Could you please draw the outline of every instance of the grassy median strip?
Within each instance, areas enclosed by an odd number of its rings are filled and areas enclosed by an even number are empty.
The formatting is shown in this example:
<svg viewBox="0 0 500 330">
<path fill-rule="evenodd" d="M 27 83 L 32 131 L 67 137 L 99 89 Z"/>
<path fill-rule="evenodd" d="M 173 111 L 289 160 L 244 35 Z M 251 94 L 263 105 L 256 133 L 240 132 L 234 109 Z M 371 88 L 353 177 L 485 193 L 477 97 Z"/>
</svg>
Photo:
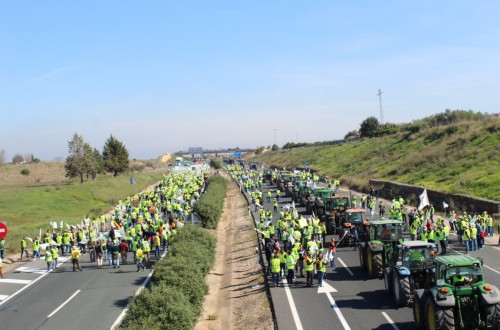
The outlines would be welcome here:
<svg viewBox="0 0 500 330">
<path fill-rule="evenodd" d="M 223 176 L 215 175 L 208 180 L 206 193 L 197 201 L 194 207 L 194 211 L 199 214 L 202 220 L 202 227 L 209 229 L 216 229 L 223 211 L 223 206 L 225 195 L 226 197 L 227 183 Z"/>
<path fill-rule="evenodd" d="M 201 313 L 204 296 L 208 293 L 208 287 L 205 282 L 205 277 L 213 265 L 215 258 L 216 239 L 213 234 L 204 229 L 192 226 L 187 226 L 179 230 L 171 244 L 166 258 L 159 261 L 156 265 L 151 287 L 144 290 L 132 300 L 127 314 L 122 324 L 122 328 L 135 329 L 192 329 Z"/>
<path fill-rule="evenodd" d="M 214 263 L 215 259 L 216 237 L 206 229 L 192 226 L 186 226 L 180 229 L 170 245 L 167 256 L 156 264 L 151 286 L 143 291 L 133 299 L 122 325 L 123 328 L 134 329 L 192 329 L 201 313 L 204 297 L 208 292 L 208 287 L 204 280 Z M 206 191 L 195 205 L 194 210 L 201 216 L 203 227 L 213 229 L 217 227 L 222 214 L 227 185 L 226 180 L 220 176 L 214 176 L 209 179 Z"/>
</svg>

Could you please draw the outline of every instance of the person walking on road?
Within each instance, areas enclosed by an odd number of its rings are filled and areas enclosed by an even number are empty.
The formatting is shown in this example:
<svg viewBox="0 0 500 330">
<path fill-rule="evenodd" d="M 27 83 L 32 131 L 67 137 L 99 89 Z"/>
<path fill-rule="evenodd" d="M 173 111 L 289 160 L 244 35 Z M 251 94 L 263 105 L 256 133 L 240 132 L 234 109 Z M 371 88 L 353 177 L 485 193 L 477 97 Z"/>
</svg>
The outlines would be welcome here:
<svg viewBox="0 0 500 330">
<path fill-rule="evenodd" d="M 323 286 L 323 280 L 325 276 L 326 272 L 326 265 L 323 259 L 323 255 L 321 253 L 318 255 L 318 259 L 315 262 L 316 264 L 317 276 L 319 288 Z"/>
<path fill-rule="evenodd" d="M 52 245 L 51 249 L 52 257 L 52 264 L 53 264 L 52 268 L 55 269 L 57 268 L 58 264 L 58 250 L 59 250 L 57 246 L 56 245 Z"/>
<path fill-rule="evenodd" d="M 275 253 L 273 256 L 273 258 L 271 260 L 271 268 L 272 280 L 271 278 L 272 283 L 275 287 L 279 286 L 279 282 L 280 268 L 280 264 L 279 253 Z"/>
<path fill-rule="evenodd" d="M 122 264 L 127 264 L 128 245 L 125 239 L 124 238 L 119 245 L 120 254 L 121 256 Z"/>
<path fill-rule="evenodd" d="M 142 271 L 144 271 L 145 267 L 143 264 L 144 253 L 143 252 L 142 248 L 139 247 L 135 253 L 135 257 L 137 265 L 137 272 L 139 272 L 142 267 Z"/>
<path fill-rule="evenodd" d="M 47 264 L 47 271 L 48 273 L 51 269 L 53 264 L 52 261 L 53 261 L 52 254 L 51 250 L 49 246 L 46 247 L 45 256 L 45 260 Z"/>
<path fill-rule="evenodd" d="M 77 271 L 76 270 L 77 267 L 81 272 L 82 270 L 82 269 L 79 262 L 81 255 L 81 253 L 78 247 L 77 246 L 73 246 L 72 248 L 71 255 L 73 267 L 73 271 Z"/>
<path fill-rule="evenodd" d="M 103 246 L 100 240 L 99 239 L 96 243 L 95 247 L 95 251 L 97 263 L 97 266 L 99 269 L 102 268 L 103 258 L 103 250 L 102 248 Z"/>
<path fill-rule="evenodd" d="M 310 251 L 307 251 L 307 253 L 304 259 L 304 268 L 306 272 L 306 278 L 307 286 L 312 286 L 313 284 L 313 275 L 314 261 L 313 259 Z"/>
<path fill-rule="evenodd" d="M 26 255 L 29 260 L 29 253 L 27 247 L 27 242 L 26 237 L 23 237 L 21 241 L 21 254 L 20 259 L 22 259 L 24 254 L 25 251 L 26 253 Z"/>
</svg>

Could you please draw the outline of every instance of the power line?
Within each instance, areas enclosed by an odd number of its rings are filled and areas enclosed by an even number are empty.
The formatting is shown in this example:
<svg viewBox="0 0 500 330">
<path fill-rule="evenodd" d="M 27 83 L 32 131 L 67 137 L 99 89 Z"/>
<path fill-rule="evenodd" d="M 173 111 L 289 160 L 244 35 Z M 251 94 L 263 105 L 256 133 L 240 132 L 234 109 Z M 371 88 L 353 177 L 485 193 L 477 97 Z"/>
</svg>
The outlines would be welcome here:
<svg viewBox="0 0 500 330">
<path fill-rule="evenodd" d="M 383 113 L 382 100 L 382 93 L 383 93 L 381 89 L 378 89 L 378 93 L 377 95 L 379 96 L 380 110 L 380 119 L 382 125 L 384 121 Z"/>
</svg>

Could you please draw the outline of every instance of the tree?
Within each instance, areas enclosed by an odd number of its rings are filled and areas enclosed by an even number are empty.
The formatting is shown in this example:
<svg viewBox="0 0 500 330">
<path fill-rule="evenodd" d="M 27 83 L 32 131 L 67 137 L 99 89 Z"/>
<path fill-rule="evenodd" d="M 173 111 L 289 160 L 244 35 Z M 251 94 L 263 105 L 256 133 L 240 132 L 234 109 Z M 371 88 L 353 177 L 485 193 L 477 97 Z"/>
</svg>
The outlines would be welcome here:
<svg viewBox="0 0 500 330">
<path fill-rule="evenodd" d="M 12 160 L 12 163 L 15 164 L 20 164 L 24 162 L 25 162 L 25 158 L 21 154 L 17 153 L 18 154 L 15 154 Z"/>
<path fill-rule="evenodd" d="M 255 150 L 255 154 L 257 155 L 260 154 L 264 151 L 265 147 L 264 146 L 260 146 Z"/>
<path fill-rule="evenodd" d="M 88 179 L 90 177 L 95 180 L 98 174 L 104 172 L 103 159 L 100 152 L 96 148 L 92 149 L 87 143 L 85 146 L 85 157 L 87 161 L 86 164 L 86 175 Z"/>
<path fill-rule="evenodd" d="M 361 137 L 373 137 L 379 126 L 379 122 L 377 118 L 372 116 L 367 118 L 361 123 L 359 131 Z"/>
<path fill-rule="evenodd" d="M 279 146 L 275 144 L 274 143 L 271 150 L 274 151 L 275 151 L 279 150 Z"/>
<path fill-rule="evenodd" d="M 217 169 L 221 169 L 223 164 L 222 165 L 222 160 L 218 158 L 214 157 L 212 158 L 211 158 L 209 163 L 212 168 Z"/>
<path fill-rule="evenodd" d="M 358 131 L 356 130 L 352 130 L 354 131 L 349 131 L 344 137 L 344 139 L 348 139 L 346 138 L 353 136 L 351 137 L 356 137 L 358 135 Z"/>
<path fill-rule="evenodd" d="M 87 170 L 86 147 L 87 143 L 84 141 L 82 136 L 75 133 L 72 139 L 68 144 L 69 151 L 69 155 L 66 159 L 65 167 L 66 171 L 66 176 L 72 178 L 79 176 L 82 184 L 83 182 L 83 177 Z"/>
<path fill-rule="evenodd" d="M 104 146 L 104 149 L 102 154 L 104 162 L 103 164 L 106 171 L 111 172 L 116 176 L 124 171 L 128 168 L 129 164 L 129 156 L 128 152 L 123 143 L 116 139 L 111 135 L 106 142 Z"/>
</svg>

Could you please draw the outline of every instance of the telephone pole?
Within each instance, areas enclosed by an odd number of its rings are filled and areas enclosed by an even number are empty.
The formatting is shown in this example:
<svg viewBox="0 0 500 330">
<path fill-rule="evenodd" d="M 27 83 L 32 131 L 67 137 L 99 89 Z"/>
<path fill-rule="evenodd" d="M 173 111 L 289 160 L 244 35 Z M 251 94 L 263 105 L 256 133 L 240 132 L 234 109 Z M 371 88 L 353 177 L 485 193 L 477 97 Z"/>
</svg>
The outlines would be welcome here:
<svg viewBox="0 0 500 330">
<path fill-rule="evenodd" d="M 274 145 L 276 145 L 276 132 L 280 129 L 272 129 L 274 133 Z"/>
<path fill-rule="evenodd" d="M 380 90 L 382 89 L 378 89 L 378 93 L 377 95 L 379 96 L 380 110 L 380 119 L 382 125 L 384 121 L 383 113 L 382 100 L 382 93 L 384 93 Z"/>
</svg>

